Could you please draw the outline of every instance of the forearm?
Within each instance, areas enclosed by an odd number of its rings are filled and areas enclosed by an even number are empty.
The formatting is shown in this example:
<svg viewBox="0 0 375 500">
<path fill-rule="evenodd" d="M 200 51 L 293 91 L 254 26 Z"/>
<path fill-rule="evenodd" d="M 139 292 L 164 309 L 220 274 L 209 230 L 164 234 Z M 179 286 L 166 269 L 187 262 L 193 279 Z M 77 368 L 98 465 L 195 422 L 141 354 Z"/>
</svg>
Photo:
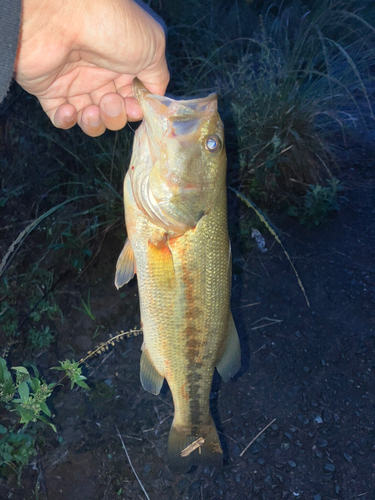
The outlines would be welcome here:
<svg viewBox="0 0 375 500">
<path fill-rule="evenodd" d="M 21 0 L 0 0 L 0 103 L 6 94 L 12 77 L 13 72 L 14 62 L 16 55 L 18 43 L 21 12 Z"/>
</svg>

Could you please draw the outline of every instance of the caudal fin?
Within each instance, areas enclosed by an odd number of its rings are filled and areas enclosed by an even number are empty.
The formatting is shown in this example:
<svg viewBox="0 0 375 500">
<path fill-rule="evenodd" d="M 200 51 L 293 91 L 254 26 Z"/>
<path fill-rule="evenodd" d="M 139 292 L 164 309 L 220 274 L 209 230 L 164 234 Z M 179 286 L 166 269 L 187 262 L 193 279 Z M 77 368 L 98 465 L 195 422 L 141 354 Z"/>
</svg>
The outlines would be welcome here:
<svg viewBox="0 0 375 500">
<path fill-rule="evenodd" d="M 193 432 L 187 429 L 180 429 L 175 426 L 173 421 L 168 440 L 168 467 L 175 473 L 182 473 L 186 472 L 194 465 L 200 465 L 204 466 L 208 465 L 217 466 L 221 466 L 223 462 L 222 451 L 217 430 L 211 417 L 208 424 L 201 426 L 198 430 Z"/>
</svg>

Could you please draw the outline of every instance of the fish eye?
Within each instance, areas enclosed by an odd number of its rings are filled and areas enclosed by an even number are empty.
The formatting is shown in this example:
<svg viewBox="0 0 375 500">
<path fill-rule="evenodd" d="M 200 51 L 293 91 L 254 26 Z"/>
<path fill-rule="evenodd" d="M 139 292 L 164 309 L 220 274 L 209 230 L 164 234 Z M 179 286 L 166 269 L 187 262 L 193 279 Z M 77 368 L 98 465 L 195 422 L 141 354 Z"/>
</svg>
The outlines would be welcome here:
<svg viewBox="0 0 375 500">
<path fill-rule="evenodd" d="M 207 137 L 205 142 L 205 146 L 208 151 L 212 153 L 216 153 L 219 150 L 221 146 L 221 142 L 219 137 L 215 135 L 212 135 Z"/>
</svg>

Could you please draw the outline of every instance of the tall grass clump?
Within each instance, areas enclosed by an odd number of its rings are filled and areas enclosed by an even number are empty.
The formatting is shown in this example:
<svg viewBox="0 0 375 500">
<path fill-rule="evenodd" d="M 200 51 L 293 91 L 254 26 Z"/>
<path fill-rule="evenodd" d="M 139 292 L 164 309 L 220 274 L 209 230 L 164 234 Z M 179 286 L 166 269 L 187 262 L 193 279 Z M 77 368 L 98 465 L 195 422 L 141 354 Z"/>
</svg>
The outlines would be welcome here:
<svg viewBox="0 0 375 500">
<path fill-rule="evenodd" d="M 324 1 L 310 11 L 297 4 L 283 9 L 272 5 L 261 20 L 258 33 L 248 40 L 246 49 L 234 66 L 233 71 L 228 77 L 228 88 L 231 95 L 233 114 L 237 129 L 239 161 L 240 168 L 237 182 L 253 199 L 273 205 L 292 206 L 297 210 L 303 209 L 304 197 L 312 185 L 330 186 L 333 180 L 330 167 L 334 166 L 333 137 L 339 131 L 343 140 L 353 127 L 366 126 L 373 119 L 373 98 L 370 90 L 373 79 L 370 70 L 375 61 L 375 29 L 357 12 L 350 10 L 351 3 Z M 334 199 L 332 209 L 337 207 Z"/>
<path fill-rule="evenodd" d="M 374 5 L 368 0 L 363 2 L 328 0 L 320 2 L 281 1 L 267 2 L 240 0 L 229 2 L 222 0 L 202 2 L 188 0 L 181 4 L 171 0 L 155 1 L 150 3 L 167 21 L 169 46 L 168 54 L 171 71 L 170 92 L 176 95 L 194 95 L 215 91 L 219 93 L 221 114 L 226 127 L 230 182 L 263 206 L 284 208 L 293 207 L 293 213 L 299 213 L 305 203 L 305 195 L 317 186 L 328 189 L 336 183 L 335 147 L 346 142 L 351 132 L 367 126 L 374 120 L 372 91 L 375 54 Z M 331 208 L 337 207 L 335 199 Z"/>
<path fill-rule="evenodd" d="M 78 270 L 83 268 L 86 261 L 96 253 L 105 235 L 113 228 L 123 226 L 122 184 L 131 150 L 133 132 L 127 129 L 116 133 L 108 133 L 103 137 L 93 139 L 86 136 L 76 127 L 68 131 L 56 130 L 43 115 L 36 102 L 25 94 L 21 94 L 10 113 L 3 118 L 6 125 L 2 131 L 5 146 L 0 167 L 1 177 L 0 204 L 9 215 L 17 208 L 19 226 L 8 224 L 9 233 L 4 233 L 2 256 L 7 255 L 7 262 L 2 262 L 0 275 L 4 272 L 16 255 L 22 253 L 32 233 L 38 244 L 44 247 L 42 260 L 48 258 L 50 253 L 58 252 L 62 259 Z M 9 256 L 6 252 L 7 243 Z"/>
</svg>

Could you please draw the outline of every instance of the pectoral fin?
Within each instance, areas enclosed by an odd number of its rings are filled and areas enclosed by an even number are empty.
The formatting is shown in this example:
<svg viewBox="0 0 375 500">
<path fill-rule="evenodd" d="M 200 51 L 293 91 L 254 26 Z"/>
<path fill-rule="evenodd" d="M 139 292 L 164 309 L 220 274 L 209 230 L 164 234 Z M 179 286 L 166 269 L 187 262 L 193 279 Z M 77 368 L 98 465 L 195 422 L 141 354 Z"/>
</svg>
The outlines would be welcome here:
<svg viewBox="0 0 375 500">
<path fill-rule="evenodd" d="M 128 282 L 133 278 L 136 271 L 134 254 L 130 242 L 128 238 L 125 243 L 124 247 L 117 261 L 115 281 L 115 285 L 118 289 Z"/>
<path fill-rule="evenodd" d="M 164 378 L 155 368 L 151 360 L 148 355 L 146 350 L 142 350 L 140 365 L 140 377 L 141 383 L 144 389 L 151 393 L 155 395 L 159 394 L 163 384 Z"/>
<path fill-rule="evenodd" d="M 235 324 L 231 313 L 228 323 L 228 334 L 226 346 L 225 350 L 221 358 L 216 367 L 219 373 L 225 382 L 226 382 L 238 372 L 240 368 L 241 364 L 241 356 L 239 340 L 238 335 Z"/>
</svg>

